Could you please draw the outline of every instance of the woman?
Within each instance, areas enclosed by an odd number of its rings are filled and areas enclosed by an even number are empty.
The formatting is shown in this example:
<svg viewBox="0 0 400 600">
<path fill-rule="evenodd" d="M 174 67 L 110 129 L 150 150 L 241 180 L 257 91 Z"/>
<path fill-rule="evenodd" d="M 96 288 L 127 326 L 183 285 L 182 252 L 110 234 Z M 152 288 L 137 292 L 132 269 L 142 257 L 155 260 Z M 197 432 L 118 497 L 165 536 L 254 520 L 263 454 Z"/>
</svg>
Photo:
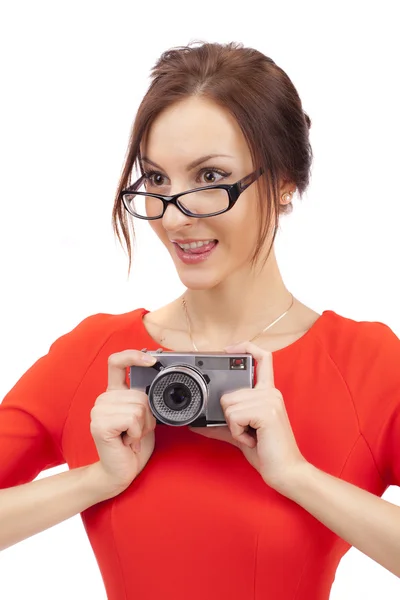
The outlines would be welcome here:
<svg viewBox="0 0 400 600">
<path fill-rule="evenodd" d="M 327 600 L 339 560 L 351 544 L 400 577 L 400 508 L 379 498 L 390 484 L 400 484 L 400 411 L 399 340 L 387 325 L 375 322 L 357 322 L 327 310 L 320 315 L 292 296 L 282 280 L 273 247 L 280 215 L 290 212 L 295 190 L 301 197 L 308 184 L 312 155 L 308 136 L 310 121 L 289 78 L 269 57 L 236 44 L 206 44 L 166 51 L 153 70 L 153 80 L 137 114 L 114 208 L 114 228 L 121 241 L 124 236 L 130 259 L 130 226 L 136 217 L 146 219 L 169 252 L 186 291 L 183 296 L 154 312 L 138 309 L 123 315 L 94 314 L 53 343 L 48 354 L 31 367 L 5 398 L 0 408 L 1 487 L 0 546 L 6 547 L 80 512 L 111 600 L 171 598 Z M 156 361 L 146 351 L 159 349 L 190 352 L 250 353 L 256 361 L 255 387 L 228 392 L 219 399 L 227 425 L 220 428 L 157 425 L 144 392 L 129 388 L 129 366 L 151 366 Z M 70 471 L 32 482 L 41 470 L 67 462 Z"/>
</svg>

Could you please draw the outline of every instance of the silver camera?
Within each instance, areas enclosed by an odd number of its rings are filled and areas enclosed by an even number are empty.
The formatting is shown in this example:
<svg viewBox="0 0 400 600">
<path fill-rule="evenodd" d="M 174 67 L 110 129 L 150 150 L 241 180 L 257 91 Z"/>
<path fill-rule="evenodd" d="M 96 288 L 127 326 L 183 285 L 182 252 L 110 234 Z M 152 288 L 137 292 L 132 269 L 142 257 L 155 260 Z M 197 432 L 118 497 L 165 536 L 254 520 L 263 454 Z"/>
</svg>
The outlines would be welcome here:
<svg viewBox="0 0 400 600">
<path fill-rule="evenodd" d="M 181 353 L 158 350 L 147 352 L 158 359 L 152 367 L 130 366 L 130 388 L 143 391 L 148 395 L 150 408 L 158 423 L 175 426 L 185 426 L 204 427 L 226 424 L 220 400 L 225 393 L 245 388 L 252 388 L 254 381 L 254 361 L 250 354 L 229 354 L 217 352 L 207 353 L 192 352 L 188 353 Z"/>
</svg>

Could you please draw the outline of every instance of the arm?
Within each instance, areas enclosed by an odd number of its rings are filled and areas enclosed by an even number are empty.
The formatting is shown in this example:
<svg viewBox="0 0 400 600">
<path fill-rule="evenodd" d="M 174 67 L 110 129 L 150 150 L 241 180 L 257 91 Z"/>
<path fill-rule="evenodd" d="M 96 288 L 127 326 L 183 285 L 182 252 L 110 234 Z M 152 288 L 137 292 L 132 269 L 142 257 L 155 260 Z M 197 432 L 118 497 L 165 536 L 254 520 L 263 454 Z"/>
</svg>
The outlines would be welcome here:
<svg viewBox="0 0 400 600">
<path fill-rule="evenodd" d="M 114 497 L 119 491 L 111 488 L 102 475 L 100 463 L 93 464 L 75 469 L 11 488 L 0 490 L 0 551 L 29 537 L 47 529 L 83 511 L 94 504 Z"/>
<path fill-rule="evenodd" d="M 305 462 L 296 472 L 290 485 L 282 493 L 305 509 L 321 522 L 343 539 L 400 578 L 400 508 L 354 485 L 326 473 Z"/>
<path fill-rule="evenodd" d="M 400 355 L 400 345 L 398 337 L 384 324 L 371 322 L 358 325 L 359 340 L 351 345 L 351 352 L 335 356 L 335 360 L 351 392 L 362 432 L 370 448 L 384 486 L 400 485 L 400 455 L 399 451 L 400 429 L 400 381 L 399 377 Z M 289 485 L 290 490 L 283 492 L 343 539 L 400 578 L 400 507 L 343 480 L 332 476 L 307 463 L 297 471 Z"/>
<path fill-rule="evenodd" d="M 98 478 L 99 474 L 98 467 L 76 469 L 40 480 L 33 481 L 41 471 L 65 463 L 62 445 L 63 429 L 73 396 L 85 372 L 110 333 L 105 315 L 95 315 L 84 320 L 73 330 L 57 339 L 51 346 L 48 354 L 37 360 L 8 393 L 0 405 L 0 550 L 62 521 L 106 498 L 109 491 Z"/>
<path fill-rule="evenodd" d="M 68 416 L 72 399 L 86 372 L 109 335 L 106 315 L 94 315 L 84 320 L 70 332 L 63 335 L 53 342 L 47 355 L 41 357 L 26 371 L 6 395 L 0 405 L 0 489 L 7 488 L 33 481 L 43 471 L 65 463 L 62 441 L 64 425 Z"/>
</svg>

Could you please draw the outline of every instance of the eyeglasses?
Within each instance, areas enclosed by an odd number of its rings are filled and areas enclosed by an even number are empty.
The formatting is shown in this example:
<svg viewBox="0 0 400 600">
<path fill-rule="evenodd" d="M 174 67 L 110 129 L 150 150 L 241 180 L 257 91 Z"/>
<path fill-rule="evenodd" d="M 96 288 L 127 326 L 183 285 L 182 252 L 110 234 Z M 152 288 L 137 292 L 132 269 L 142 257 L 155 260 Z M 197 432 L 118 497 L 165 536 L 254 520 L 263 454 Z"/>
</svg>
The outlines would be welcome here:
<svg viewBox="0 0 400 600">
<path fill-rule="evenodd" d="M 230 210 L 235 204 L 241 194 L 257 179 L 262 175 L 263 170 L 259 169 L 232 184 L 220 184 L 197 188 L 171 196 L 150 193 L 145 189 L 146 181 L 146 176 L 142 176 L 137 182 L 121 192 L 120 196 L 127 211 L 137 218 L 148 220 L 154 220 L 162 218 L 167 208 L 171 204 L 178 208 L 181 212 L 190 217 L 201 218 L 219 215 Z"/>
</svg>

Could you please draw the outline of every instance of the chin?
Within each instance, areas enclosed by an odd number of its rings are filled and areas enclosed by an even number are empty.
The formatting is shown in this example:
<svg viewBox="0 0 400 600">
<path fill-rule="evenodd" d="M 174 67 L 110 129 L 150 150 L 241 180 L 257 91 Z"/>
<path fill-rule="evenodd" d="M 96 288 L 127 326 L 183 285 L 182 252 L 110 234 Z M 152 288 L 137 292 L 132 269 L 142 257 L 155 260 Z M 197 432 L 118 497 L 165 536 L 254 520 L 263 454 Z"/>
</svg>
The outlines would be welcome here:
<svg viewBox="0 0 400 600">
<path fill-rule="evenodd" d="M 188 289 L 195 290 L 208 290 L 218 286 L 224 278 L 222 274 L 217 275 L 214 270 L 208 269 L 201 270 L 193 267 L 179 268 L 175 264 L 178 276 L 183 285 Z"/>
</svg>

